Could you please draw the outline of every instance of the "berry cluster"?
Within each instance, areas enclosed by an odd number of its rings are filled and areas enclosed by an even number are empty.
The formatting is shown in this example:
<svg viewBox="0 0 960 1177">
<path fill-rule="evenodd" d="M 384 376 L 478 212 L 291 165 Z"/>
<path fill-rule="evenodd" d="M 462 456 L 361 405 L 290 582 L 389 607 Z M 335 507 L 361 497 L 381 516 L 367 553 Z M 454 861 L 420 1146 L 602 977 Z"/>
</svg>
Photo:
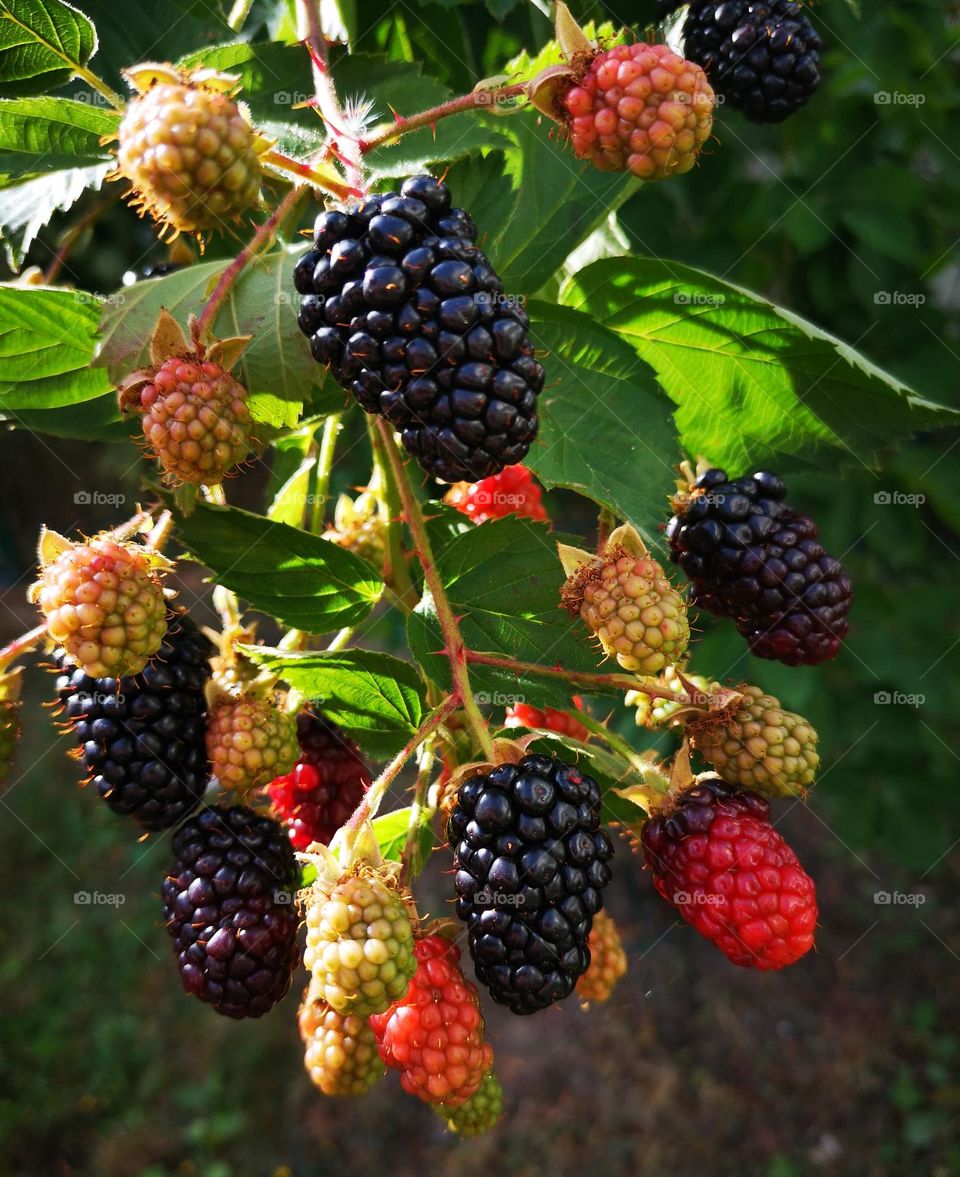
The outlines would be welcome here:
<svg viewBox="0 0 960 1177">
<path fill-rule="evenodd" d="M 207 787 L 209 772 L 205 742 L 205 687 L 210 675 L 208 659 L 212 646 L 185 613 L 169 613 L 166 634 L 157 654 L 137 676 L 116 678 L 91 678 L 61 650 L 54 655 L 58 674 L 56 689 L 64 718 L 72 727 L 82 760 L 100 797 L 119 815 L 132 815 L 145 830 L 156 831 L 172 827 L 197 806 Z"/>
<path fill-rule="evenodd" d="M 529 319 L 521 305 L 504 295 L 501 281 L 476 243 L 477 230 L 467 212 L 451 207 L 450 190 L 427 174 L 406 180 L 399 191 L 374 195 L 341 211 L 325 211 L 317 220 L 313 247 L 297 263 L 293 280 L 302 300 L 298 322 L 319 362 L 330 365 L 333 374 L 367 412 L 380 414 L 400 430 L 404 446 L 430 474 L 445 482 L 476 481 L 523 460 L 537 432 L 536 400 L 545 380 L 527 333 Z"/>
<path fill-rule="evenodd" d="M 788 665 L 814 665 L 835 657 L 848 630 L 847 616 L 852 600 L 852 585 L 839 561 L 827 553 L 818 539 L 817 524 L 787 506 L 785 484 L 775 473 L 761 472 L 731 481 L 723 470 L 712 468 L 699 475 L 667 526 L 671 557 L 692 581 L 695 603 L 715 614 L 733 618 L 755 656 L 782 661 Z"/>
<path fill-rule="evenodd" d="M 478 979 L 488 987 L 494 999 L 519 1014 L 530 1014 L 568 996 L 589 964 L 588 940 L 593 918 L 603 904 L 602 892 L 611 878 L 612 843 L 600 826 L 600 793 L 597 784 L 570 765 L 548 756 L 534 755 L 472 775 L 462 784 L 446 829 L 456 858 L 457 913 L 465 923 Z"/>
<path fill-rule="evenodd" d="M 217 1012 L 234 1018 L 257 1017 L 269 1011 L 287 993 L 298 958 L 296 941 L 298 923 L 294 899 L 300 876 L 289 841 L 277 823 L 243 806 L 206 808 L 182 825 L 173 836 L 174 861 L 162 888 L 163 910 L 185 991 L 214 1006 Z"/>
</svg>

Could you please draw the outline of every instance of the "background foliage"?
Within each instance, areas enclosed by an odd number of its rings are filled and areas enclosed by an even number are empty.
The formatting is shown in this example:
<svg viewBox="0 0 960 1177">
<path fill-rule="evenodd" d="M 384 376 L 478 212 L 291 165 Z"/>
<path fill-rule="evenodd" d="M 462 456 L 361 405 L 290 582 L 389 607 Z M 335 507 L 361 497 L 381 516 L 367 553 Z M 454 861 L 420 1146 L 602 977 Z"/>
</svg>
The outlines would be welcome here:
<svg viewBox="0 0 960 1177">
<path fill-rule="evenodd" d="M 829 45 L 825 85 L 810 107 L 781 128 L 759 128 L 722 114 L 702 166 L 678 182 L 640 188 L 580 169 L 529 115 L 452 119 L 374 160 L 385 176 L 452 159 L 449 184 L 478 222 L 507 286 L 531 295 L 536 337 L 583 389 L 583 411 L 547 402 L 544 454 L 533 462 L 548 485 L 584 488 L 604 469 L 603 501 L 659 543 L 656 526 L 682 442 L 732 466 L 776 463 L 858 585 L 851 638 L 836 664 L 794 671 L 749 659 L 733 629 L 702 618 L 695 667 L 718 677 L 761 682 L 820 729 L 825 769 L 810 809 L 787 814 L 784 825 L 819 883 L 824 919 L 820 959 L 772 983 L 734 975 L 671 925 L 624 852 L 612 903 L 630 948 L 631 971 L 619 1009 L 558 1015 L 554 1039 L 491 1018 L 504 1079 L 519 1093 L 507 1130 L 480 1148 L 450 1145 L 391 1088 L 348 1113 L 320 1105 L 301 1074 L 290 1003 L 261 1025 L 228 1026 L 177 993 L 152 897 L 166 850 L 157 840 L 138 846 L 78 791 L 51 728 L 36 719 L 3 803 L 3 859 L 11 898 L 0 958 L 6 1013 L 0 1067 L 0 1124 L 13 1172 L 176 1173 L 321 1172 L 334 1163 L 350 1171 L 484 1170 L 496 1156 L 509 1172 L 526 1173 L 532 1157 L 575 1158 L 571 1118 L 592 1124 L 590 1162 L 611 1173 L 622 1170 L 769 1174 L 960 1172 L 955 1129 L 958 1106 L 956 856 L 960 630 L 955 606 L 960 487 L 954 434 L 923 434 L 937 415 L 896 395 L 874 372 L 846 368 L 830 340 L 781 333 L 782 317 L 750 299 L 752 359 L 708 347 L 696 382 L 670 381 L 674 296 L 737 298 L 716 279 L 753 291 L 851 344 L 922 397 L 959 407 L 960 296 L 954 250 L 960 201 L 960 137 L 955 109 L 960 21 L 956 5 L 865 6 L 860 20 L 842 0 L 821 0 L 813 14 Z M 37 521 L 89 531 L 116 521 L 116 506 L 83 499 L 95 487 L 136 501 L 140 475 L 129 445 L 81 444 L 77 437 L 127 437 L 115 414 L 107 373 L 133 363 L 159 303 L 193 305 L 220 259 L 236 254 L 240 240 L 214 240 L 201 266 L 123 291 L 123 271 L 166 256 L 149 227 L 112 199 L 82 233 L 60 277 L 92 297 L 47 292 L 67 341 L 39 362 L 25 300 L 0 289 L 0 315 L 19 324 L 0 348 L 0 401 L 19 430 L 3 436 L 1 548 L 6 634 L 22 630 Z M 461 92 L 549 39 L 549 23 L 533 4 L 502 0 L 383 4 L 354 0 L 340 5 L 357 54 L 337 66 L 340 91 L 408 112 Z M 112 189 L 87 190 L 104 176 L 114 118 L 82 78 L 56 93 L 74 98 L 67 113 L 40 92 L 59 76 L 41 61 L 18 78 L 4 63 L 0 131 L 0 214 L 11 259 L 48 268 L 66 227 L 98 209 Z M 118 90 L 120 67 L 145 58 L 194 55 L 242 74 L 256 118 L 290 148 L 317 142 L 317 119 L 294 106 L 311 92 L 306 56 L 291 40 L 293 19 L 283 4 L 255 2 L 239 44 L 220 10 L 179 1 L 130 8 L 82 0 L 100 35 L 93 66 Z M 259 317 L 246 372 L 261 420 L 280 430 L 341 403 L 335 389 L 313 387 L 315 373 L 283 300 L 291 259 L 282 255 L 237 288 L 223 322 Z M 466 626 L 494 633 L 500 613 L 474 569 L 485 560 L 506 563 L 532 525 L 512 521 L 444 547 L 452 599 L 476 606 Z M 230 499 L 258 511 L 299 463 L 298 438 L 288 436 L 273 466 L 248 473 Z M 749 365 L 792 347 L 797 355 L 774 400 L 728 381 L 724 364 Z M 364 742 L 387 755 L 420 713 L 416 689 L 398 689 L 390 731 L 372 719 Z M 556 528 L 589 535 L 594 513 L 562 488 L 549 497 Z M 603 310 L 610 285 L 644 296 L 643 338 Z M 637 26 L 653 13 L 640 4 L 571 4 L 577 17 Z M 332 609 L 364 610 L 371 588 L 345 557 Z M 336 476 L 337 489 L 364 482 L 368 464 L 358 431 Z M 363 644 L 399 650 L 405 637 L 390 620 L 372 619 Z M 120 912 L 77 908 L 75 890 L 126 893 Z M 410 647 L 425 658 L 436 645 L 429 613 L 410 621 Z M 103 367 L 86 366 L 101 308 L 93 292 L 108 298 Z M 924 893 L 921 911 L 878 908 L 874 891 Z M 211 566 L 222 535 L 204 547 L 202 511 L 182 538 Z M 24 182 L 41 185 L 58 214 L 42 228 Z M 81 23 L 63 42 L 82 65 L 93 48 Z M 593 670 L 593 657 L 570 641 L 564 663 Z M 426 879 L 438 914 L 446 885 L 436 869 Z M 529 634 L 531 649 L 545 626 L 566 627 L 551 610 Z M 32 671 L 33 714 L 50 681 Z M 895 694 L 923 697 L 919 706 L 876 701 Z M 476 682 L 491 693 L 510 687 L 493 674 Z M 569 263 L 571 225 L 587 241 Z M 888 442 L 914 428 L 921 432 L 895 452 Z M 649 260 L 608 260 L 629 250 Z"/>
</svg>

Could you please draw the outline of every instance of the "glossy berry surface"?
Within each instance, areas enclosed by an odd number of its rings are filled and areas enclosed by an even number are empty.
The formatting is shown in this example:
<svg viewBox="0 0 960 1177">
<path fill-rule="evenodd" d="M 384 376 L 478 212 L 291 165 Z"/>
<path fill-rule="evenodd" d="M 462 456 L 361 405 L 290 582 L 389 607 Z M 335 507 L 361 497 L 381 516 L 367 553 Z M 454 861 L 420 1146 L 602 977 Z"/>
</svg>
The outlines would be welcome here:
<svg viewBox="0 0 960 1177">
<path fill-rule="evenodd" d="M 500 473 L 473 483 L 458 483 L 445 495 L 444 501 L 478 524 L 512 515 L 545 522 L 549 518 L 543 505 L 541 489 L 528 468 L 519 464 L 509 467 Z"/>
</svg>

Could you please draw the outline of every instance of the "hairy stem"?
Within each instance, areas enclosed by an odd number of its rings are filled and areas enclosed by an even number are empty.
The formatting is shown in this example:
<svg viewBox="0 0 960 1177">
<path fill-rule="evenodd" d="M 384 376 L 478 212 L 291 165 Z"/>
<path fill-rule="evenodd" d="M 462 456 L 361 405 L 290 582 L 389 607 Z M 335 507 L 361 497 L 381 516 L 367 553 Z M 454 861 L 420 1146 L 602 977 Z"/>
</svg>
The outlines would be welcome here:
<svg viewBox="0 0 960 1177">
<path fill-rule="evenodd" d="M 360 195 L 360 190 L 341 183 L 327 172 L 320 172 L 309 164 L 288 156 L 273 148 L 263 154 L 263 160 L 280 170 L 307 180 L 309 184 L 327 191 L 341 199 Z"/>
<path fill-rule="evenodd" d="M 280 202 L 268 219 L 259 226 L 253 237 L 222 274 L 197 320 L 197 338 L 201 337 L 204 331 L 210 330 L 221 307 L 233 286 L 248 265 L 262 249 L 268 248 L 275 238 L 279 225 L 285 217 L 298 203 L 304 194 L 304 188 L 292 188 Z"/>
<path fill-rule="evenodd" d="M 412 131 L 426 127 L 433 127 L 439 120 L 463 112 L 490 107 L 523 95 L 527 88 L 527 83 L 517 83 L 490 90 L 476 90 L 414 115 L 406 117 L 397 115 L 394 122 L 374 128 L 368 136 L 359 138 L 359 149 L 364 155 L 377 147 Z"/>
<path fill-rule="evenodd" d="M 406 883 L 414 867 L 414 857 L 417 846 L 417 834 L 426 801 L 435 759 L 433 749 L 433 743 L 430 739 L 420 748 L 419 769 L 410 810 L 410 817 L 406 842 L 402 855 L 401 883 Z"/>
<path fill-rule="evenodd" d="M 424 578 L 433 600 L 444 643 L 444 650 L 450 662 L 454 694 L 458 696 L 466 718 L 481 751 L 486 758 L 493 759 L 493 747 L 491 738 L 471 688 L 465 647 L 457 619 L 451 607 L 441 578 L 438 571 L 421 509 L 409 480 L 390 427 L 383 419 L 378 417 L 376 423 L 398 487 L 406 521 L 424 574 Z"/>
<path fill-rule="evenodd" d="M 0 672 L 4 671 L 22 655 L 37 646 L 47 633 L 47 626 L 45 622 L 20 636 L 0 650 Z"/>
<path fill-rule="evenodd" d="M 530 675 L 564 680 L 574 686 L 594 687 L 602 689 L 640 691 L 652 698 L 663 698 L 683 704 L 689 702 L 687 695 L 680 695 L 663 686 L 659 678 L 648 676 L 636 676 L 628 674 L 603 674 L 568 670 L 561 667 L 554 667 L 518 661 L 508 658 L 465 650 L 464 655 L 467 662 L 496 668 L 511 672 L 521 677 Z"/>
<path fill-rule="evenodd" d="M 297 0 L 297 14 L 298 32 L 310 55 L 317 108 L 337 149 L 338 154 L 344 165 L 348 185 L 357 193 L 365 193 L 366 189 L 362 159 L 359 144 L 355 136 L 351 135 L 329 69 L 326 44 L 319 18 L 319 0 Z"/>
<path fill-rule="evenodd" d="M 404 747 L 373 782 L 360 803 L 344 827 L 349 841 L 365 821 L 375 817 L 384 796 L 415 752 L 461 703 L 455 692 L 430 713 Z"/>
</svg>

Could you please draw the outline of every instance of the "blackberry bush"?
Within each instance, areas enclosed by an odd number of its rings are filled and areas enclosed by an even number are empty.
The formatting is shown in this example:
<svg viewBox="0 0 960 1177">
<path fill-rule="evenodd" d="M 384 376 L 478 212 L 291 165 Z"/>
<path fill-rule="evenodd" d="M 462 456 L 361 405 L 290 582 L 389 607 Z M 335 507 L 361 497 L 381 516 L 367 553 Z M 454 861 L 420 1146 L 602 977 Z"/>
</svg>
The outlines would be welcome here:
<svg viewBox="0 0 960 1177">
<path fill-rule="evenodd" d="M 144 29 L 120 7 L 101 4 L 102 39 L 78 1 L 7 0 L 17 45 L 0 47 L 5 152 L 0 371 L 0 442 L 16 448 L 21 428 L 42 439 L 36 471 L 12 456 L 10 501 L 25 515 L 42 502 L 65 535 L 40 524 L 35 626 L 0 648 L 0 778 L 35 717 L 18 698 L 27 656 L 55 661 L 62 720 L 96 793 L 147 833 L 170 831 L 169 872 L 152 863 L 184 990 L 231 1018 L 258 1017 L 280 1004 L 302 955 L 311 979 L 298 1016 L 308 1076 L 321 1095 L 361 1095 L 387 1070 L 463 1137 L 485 1131 L 520 1101 L 499 1089 L 483 1018 L 493 1002 L 528 1015 L 576 995 L 597 1020 L 616 1001 L 627 952 L 603 910 L 616 830 L 636 852 L 617 871 L 645 874 L 679 914 L 739 965 L 775 972 L 812 948 L 818 914 L 813 884 L 775 828 L 767 797 L 805 803 L 822 755 L 826 781 L 838 747 L 870 749 L 857 666 L 890 668 L 890 635 L 913 637 L 940 584 L 928 563 L 919 589 L 909 576 L 912 548 L 892 493 L 861 480 L 860 467 L 916 490 L 928 533 L 949 548 L 948 494 L 935 436 L 956 414 L 894 380 L 827 331 L 737 284 L 646 251 L 657 198 L 644 182 L 672 177 L 679 226 L 751 227 L 753 270 L 771 256 L 770 230 L 789 222 L 790 262 L 759 284 L 768 292 L 796 277 L 819 306 L 832 289 L 806 272 L 820 246 L 796 227 L 784 185 L 768 184 L 759 205 L 686 174 L 704 157 L 738 150 L 738 136 L 712 130 L 723 103 L 775 122 L 807 101 L 818 80 L 819 38 L 794 0 L 657 1 L 672 45 L 605 21 L 584 31 L 557 0 L 553 35 L 538 46 L 524 6 L 462 0 L 463 20 L 443 23 L 449 58 L 487 63 L 492 76 L 455 95 L 456 73 L 433 54 L 397 54 L 394 15 L 383 13 L 368 39 L 391 59 L 354 58 L 315 0 L 231 5 L 228 24 L 201 5 L 174 32 L 180 64 L 134 64 Z M 729 479 L 722 469 L 804 462 L 832 479 L 823 510 L 864 579 L 864 624 L 884 641 L 883 658 L 845 649 L 852 581 L 771 472 Z M 754 655 L 808 669 L 754 684 L 699 629 L 667 556 L 690 581 L 689 604 L 733 619 Z M 830 127 L 790 142 L 764 136 L 763 171 L 790 180 Z M 61 803 L 44 758 L 22 757 L 12 786 L 40 812 Z M 3 546 L 8 621 L 19 613 L 13 586 L 31 579 L 13 527 Z M 935 290 L 950 250 L 936 216 L 923 281 Z M 663 534 L 672 470 L 703 454 L 682 492 Z M 896 443 L 923 430 L 924 461 L 888 462 Z M 914 125 L 911 152 L 945 183 L 939 144 L 926 153 Z M 147 216 L 135 229 L 119 183 L 95 192 L 111 169 Z M 133 85 L 128 98 L 100 76 L 101 59 Z M 869 160 L 877 135 L 860 138 L 842 160 Z M 227 1035 L 217 1049 L 236 1068 L 244 1050 Z M 823 738 L 794 709 L 815 700 Z M 57 959 L 47 947 L 31 957 L 32 979 Z M 103 937 L 102 953 L 130 950 L 126 933 Z M 857 211 L 841 210 L 852 240 L 863 240 Z M 144 992 L 155 992 L 152 959 L 142 958 Z M 552 1034 L 580 1014 L 550 1011 Z M 524 1062 L 503 1069 L 522 1091 Z M 429 0 L 408 2 L 433 27 Z M 888 146 L 898 120 L 879 119 Z"/>
</svg>

